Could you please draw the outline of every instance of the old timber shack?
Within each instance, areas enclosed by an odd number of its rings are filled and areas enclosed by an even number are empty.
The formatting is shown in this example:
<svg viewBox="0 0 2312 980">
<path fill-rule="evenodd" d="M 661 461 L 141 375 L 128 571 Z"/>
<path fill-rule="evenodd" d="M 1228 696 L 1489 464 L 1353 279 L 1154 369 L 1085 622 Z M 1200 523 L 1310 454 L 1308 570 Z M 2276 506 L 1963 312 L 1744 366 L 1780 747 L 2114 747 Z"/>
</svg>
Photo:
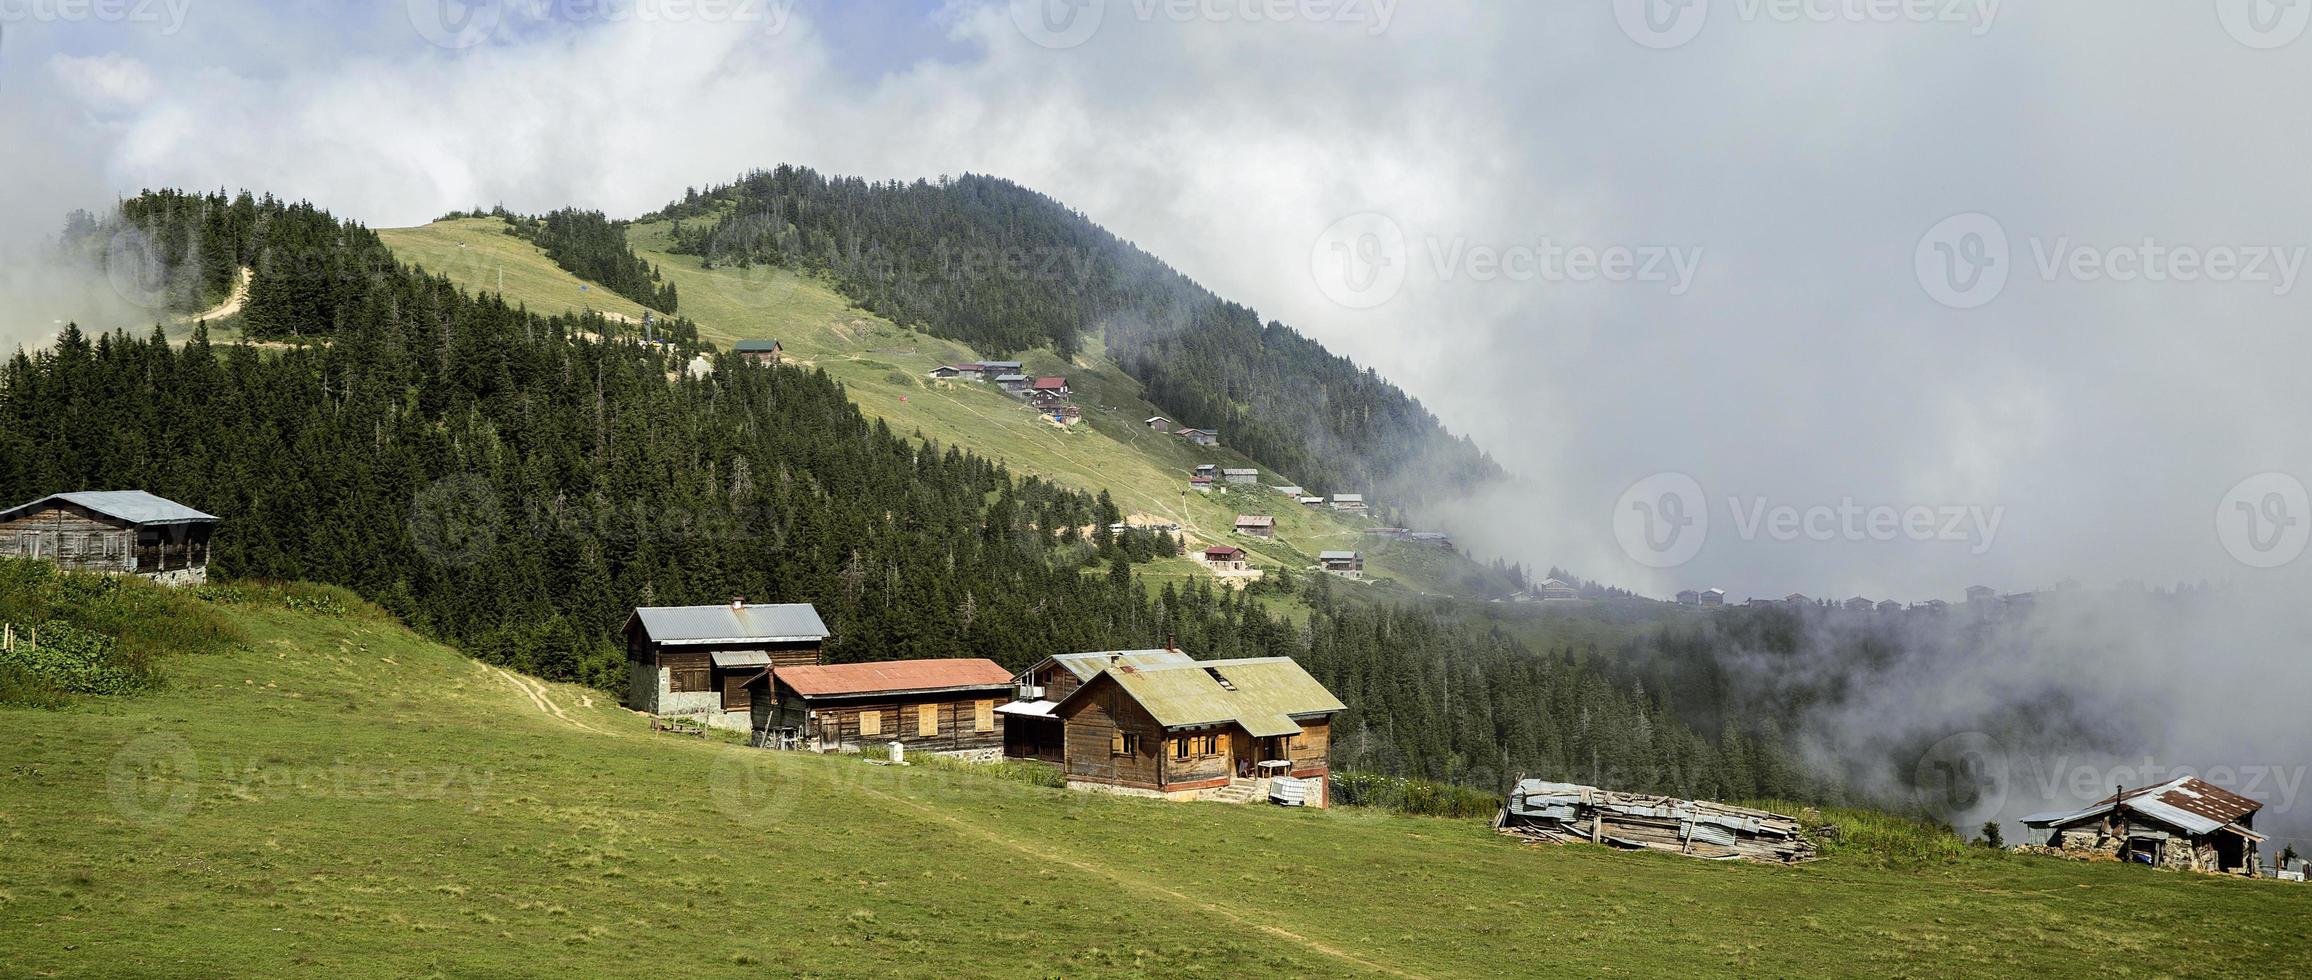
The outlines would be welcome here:
<svg viewBox="0 0 2312 980">
<path fill-rule="evenodd" d="M 1590 786 L 1525 779 L 1516 783 L 1494 825 L 1503 834 L 1544 843 L 1588 842 L 1635 850 L 1657 850 L 1705 859 L 1789 863 L 1813 859 L 1816 850 L 1795 818 L 1766 811 L 1718 803 L 1609 791 Z"/>
</svg>

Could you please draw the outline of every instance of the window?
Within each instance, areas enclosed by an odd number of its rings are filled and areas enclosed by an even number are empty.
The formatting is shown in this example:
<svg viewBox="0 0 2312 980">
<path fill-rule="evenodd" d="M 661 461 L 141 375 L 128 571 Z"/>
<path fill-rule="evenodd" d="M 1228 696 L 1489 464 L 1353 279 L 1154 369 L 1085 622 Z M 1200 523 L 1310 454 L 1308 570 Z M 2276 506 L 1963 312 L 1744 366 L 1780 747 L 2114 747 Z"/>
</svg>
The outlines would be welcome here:
<svg viewBox="0 0 2312 980">
<path fill-rule="evenodd" d="M 1191 738 L 1184 737 L 1174 740 L 1174 759 L 1179 760 L 1188 760 L 1191 755 Z"/>
<path fill-rule="evenodd" d="M 918 706 L 917 733 L 919 737 L 933 737 L 939 734 L 939 704 L 924 704 Z"/>
<path fill-rule="evenodd" d="M 1196 754 L 1208 756 L 1219 754 L 1219 737 L 1215 735 L 1206 735 L 1197 737 Z"/>
<path fill-rule="evenodd" d="M 882 732 L 882 713 L 880 709 L 861 711 L 859 715 L 859 732 L 862 737 L 879 736 Z"/>
<path fill-rule="evenodd" d="M 994 709 L 996 701 L 990 700 L 980 700 L 975 703 L 974 732 L 985 733 L 994 731 L 995 725 Z"/>
<path fill-rule="evenodd" d="M 679 654 L 675 655 L 662 655 L 661 660 L 669 672 L 669 691 L 673 693 L 700 693 L 712 691 L 711 662 L 706 654 Z"/>
<path fill-rule="evenodd" d="M 1140 735 L 1117 730 L 1112 733 L 1111 746 L 1112 755 L 1136 755 L 1140 753 L 1142 744 Z"/>
</svg>

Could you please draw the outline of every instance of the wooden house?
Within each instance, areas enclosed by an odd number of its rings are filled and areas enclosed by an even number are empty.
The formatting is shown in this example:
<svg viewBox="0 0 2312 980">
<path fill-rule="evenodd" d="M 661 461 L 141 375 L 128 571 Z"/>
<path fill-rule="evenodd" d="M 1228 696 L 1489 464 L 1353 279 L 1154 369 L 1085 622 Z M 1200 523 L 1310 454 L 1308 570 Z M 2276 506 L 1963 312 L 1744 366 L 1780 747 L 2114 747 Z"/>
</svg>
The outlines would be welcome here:
<svg viewBox="0 0 2312 980">
<path fill-rule="evenodd" d="M 1877 612 L 1881 614 L 1901 613 L 1904 609 L 1903 603 L 1890 599 L 1879 602 L 1875 607 Z"/>
<path fill-rule="evenodd" d="M 1236 533 L 1259 538 L 1273 538 L 1275 531 L 1273 516 L 1261 515 L 1240 515 L 1235 519 L 1234 528 Z"/>
<path fill-rule="evenodd" d="M 778 666 L 819 665 L 828 630 L 811 604 L 748 604 L 736 598 L 728 605 L 638 608 L 631 614 L 624 631 L 630 672 L 626 707 L 654 714 L 694 716 L 712 726 L 744 730 L 755 727 L 754 704 L 769 692 L 768 670 Z"/>
<path fill-rule="evenodd" d="M 64 492 L 0 511 L 0 556 L 45 560 L 69 570 L 137 575 L 168 586 L 206 583 L 211 540 L 219 518 L 143 491 Z"/>
<path fill-rule="evenodd" d="M 1331 499 L 1331 505 L 1334 510 L 1352 512 L 1363 512 L 1367 510 L 1367 504 L 1362 494 L 1334 494 Z"/>
<path fill-rule="evenodd" d="M 1173 425 L 1172 420 L 1162 416 L 1153 416 L 1143 421 L 1144 425 L 1152 431 L 1163 432 L 1169 431 Z"/>
<path fill-rule="evenodd" d="M 1253 485 L 1259 483 L 1259 470 L 1251 468 L 1227 468 L 1222 471 L 1222 475 L 1226 482 L 1237 485 Z"/>
<path fill-rule="evenodd" d="M 1069 787 L 1182 799 L 1260 797 L 1325 806 L 1331 720 L 1346 707 L 1289 657 L 1195 661 L 1176 651 L 1128 651 L 1049 658 L 1021 676 L 1022 689 L 1042 695 L 1004 707 L 1019 734 L 1007 734 L 1006 755 L 1050 762 L 1055 745 Z"/>
<path fill-rule="evenodd" d="M 1029 380 L 1025 375 L 1016 373 L 1006 373 L 994 376 L 994 381 L 1005 391 L 1011 393 L 1019 393 L 1025 390 Z"/>
<path fill-rule="evenodd" d="M 774 365 L 781 363 L 783 356 L 783 347 L 778 340 L 747 339 L 738 341 L 732 350 L 743 359 L 757 364 Z"/>
<path fill-rule="evenodd" d="M 1353 551 L 1325 551 L 1320 553 L 1320 564 L 1323 571 L 1352 578 L 1361 578 L 1364 570 L 1364 564 L 1361 553 Z"/>
<path fill-rule="evenodd" d="M 1325 497 L 1312 495 L 1299 497 L 1298 501 L 1302 506 L 1317 507 L 1324 505 L 1326 501 Z"/>
<path fill-rule="evenodd" d="M 1218 475 L 1219 468 L 1216 464 L 1206 463 L 1204 464 L 1199 464 L 1193 468 L 1192 473 L 1197 476 L 1214 477 Z"/>
<path fill-rule="evenodd" d="M 1675 595 L 1675 600 L 1678 605 L 1698 607 L 1701 603 L 1701 593 L 1695 590 L 1682 590 Z"/>
<path fill-rule="evenodd" d="M 1056 397 L 1067 397 L 1071 392 L 1065 377 L 1040 377 L 1033 380 L 1029 386 L 1030 390 L 1038 394 Z"/>
<path fill-rule="evenodd" d="M 1214 483 L 1214 478 L 1200 475 L 1191 477 L 1189 483 L 1191 488 L 1200 492 L 1209 492 Z"/>
<path fill-rule="evenodd" d="M 929 374 L 932 378 L 947 380 L 961 379 L 966 380 L 980 380 L 981 366 L 974 364 L 964 364 L 962 365 L 943 365 L 932 370 Z"/>
<path fill-rule="evenodd" d="M 1205 549 L 1202 555 L 1203 562 L 1216 571 L 1245 571 L 1247 566 L 1245 553 L 1240 549 L 1229 546 L 1213 546 Z"/>
<path fill-rule="evenodd" d="M 1540 584 L 1539 597 L 1542 601 L 1567 601 L 1578 600 L 1580 596 L 1578 587 L 1561 579 L 1551 578 Z"/>
<path fill-rule="evenodd" d="M 1724 589 L 1712 588 L 1703 591 L 1700 596 L 1699 604 L 1706 608 L 1717 608 L 1725 606 L 1726 594 Z"/>
<path fill-rule="evenodd" d="M 1876 606 L 1875 602 L 1864 597 L 1856 596 L 1845 601 L 1843 605 L 1844 609 L 1851 612 L 1872 612 Z"/>
<path fill-rule="evenodd" d="M 1182 428 L 1177 431 L 1177 435 L 1196 445 L 1203 446 L 1217 446 L 1219 442 L 1219 431 L 1195 428 Z"/>
<path fill-rule="evenodd" d="M 2032 844 L 2084 856 L 2106 856 L 2157 867 L 2248 874 L 2258 874 L 2261 836 L 2252 829 L 2254 817 L 2264 804 L 2195 778 L 2187 777 L 2133 790 L 2122 789 L 2086 808 L 2035 814 L 2022 819 Z"/>
<path fill-rule="evenodd" d="M 770 690 L 754 704 L 755 726 L 777 745 L 821 752 L 852 751 L 899 742 L 911 750 L 997 759 L 1004 748 L 1004 719 L 996 709 L 1013 698 L 1013 677 L 1009 671 L 987 659 L 943 659 L 821 665 L 779 666 L 769 669 Z"/>
<path fill-rule="evenodd" d="M 1016 361 L 981 361 L 978 365 L 983 375 L 987 377 L 999 379 L 1007 375 L 1021 375 L 1024 381 L 1024 366 L 1022 362 Z"/>
</svg>

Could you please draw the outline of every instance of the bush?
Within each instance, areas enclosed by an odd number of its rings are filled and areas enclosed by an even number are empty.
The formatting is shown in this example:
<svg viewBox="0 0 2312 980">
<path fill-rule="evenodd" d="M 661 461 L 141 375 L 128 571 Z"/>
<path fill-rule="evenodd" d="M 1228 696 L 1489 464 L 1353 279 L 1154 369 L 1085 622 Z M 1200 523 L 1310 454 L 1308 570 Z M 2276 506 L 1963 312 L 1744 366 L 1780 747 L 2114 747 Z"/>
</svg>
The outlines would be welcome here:
<svg viewBox="0 0 2312 980">
<path fill-rule="evenodd" d="M 18 638 L 17 650 L 0 654 L 0 703 L 41 707 L 58 707 L 72 695 L 121 695 L 159 685 L 158 663 L 162 657 L 222 652 L 242 640 L 230 622 L 197 597 L 127 577 L 60 572 L 50 563 L 0 558 L 0 621 L 13 626 Z"/>
<path fill-rule="evenodd" d="M 1384 776 L 1376 774 L 1345 772 L 1331 775 L 1329 801 L 1332 805 L 1365 807 L 1405 815 L 1456 818 L 1490 818 L 1497 814 L 1503 802 L 1500 796 L 1454 784 L 1430 780 Z"/>
</svg>

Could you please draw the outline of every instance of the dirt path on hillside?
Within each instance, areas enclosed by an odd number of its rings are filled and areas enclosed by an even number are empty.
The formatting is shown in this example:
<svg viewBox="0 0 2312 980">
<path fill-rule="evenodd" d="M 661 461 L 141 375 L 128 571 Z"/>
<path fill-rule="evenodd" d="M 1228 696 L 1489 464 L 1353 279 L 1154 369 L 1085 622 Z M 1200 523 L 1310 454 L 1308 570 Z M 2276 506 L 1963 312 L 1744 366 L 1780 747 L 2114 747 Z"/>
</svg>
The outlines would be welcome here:
<svg viewBox="0 0 2312 980">
<path fill-rule="evenodd" d="M 621 734 L 593 727 L 566 713 L 561 706 L 552 699 L 551 692 L 543 682 L 491 665 L 482 665 L 484 669 L 505 681 L 527 697 L 540 712 L 571 726 L 594 734 L 615 736 Z M 587 699 L 587 704 L 591 706 L 591 699 Z"/>
<path fill-rule="evenodd" d="M 1054 853 L 1047 841 L 1022 841 L 918 802 L 866 786 L 858 786 L 859 790 L 907 807 L 957 827 L 1036 862 L 1055 861 L 1085 873 L 1106 879 L 1124 888 L 1169 899 L 1209 913 L 1224 916 L 1241 924 L 1369 971 L 1412 979 L 1421 976 L 1372 961 L 1334 946 L 1267 923 L 1264 915 L 1253 914 L 1188 895 L 1145 877 Z"/>
<path fill-rule="evenodd" d="M 216 321 L 238 314 L 246 304 L 253 278 L 253 269 L 243 266 L 239 271 L 236 283 L 229 296 L 221 303 L 210 309 L 196 314 L 180 316 L 178 322 L 188 324 L 204 321 Z"/>
</svg>

